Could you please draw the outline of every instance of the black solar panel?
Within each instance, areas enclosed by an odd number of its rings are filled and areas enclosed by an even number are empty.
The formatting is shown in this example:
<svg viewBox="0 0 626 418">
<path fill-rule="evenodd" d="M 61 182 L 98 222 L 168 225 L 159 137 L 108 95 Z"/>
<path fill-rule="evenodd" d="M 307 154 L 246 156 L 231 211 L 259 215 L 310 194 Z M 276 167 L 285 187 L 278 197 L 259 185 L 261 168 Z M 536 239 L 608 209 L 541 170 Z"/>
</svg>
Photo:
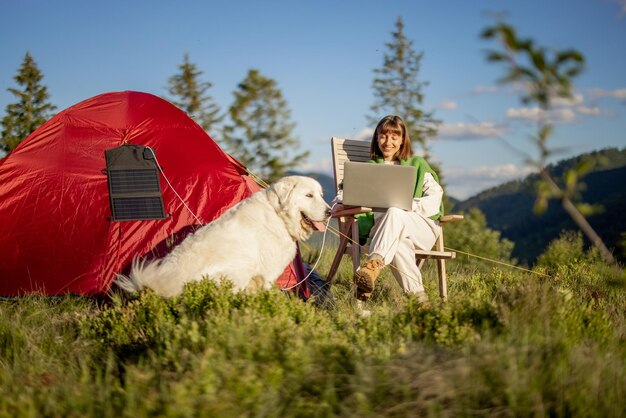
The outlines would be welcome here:
<svg viewBox="0 0 626 418">
<path fill-rule="evenodd" d="M 125 145 L 105 151 L 112 217 L 116 221 L 165 219 L 166 215 L 164 209 L 160 185 L 158 168 L 151 149 L 138 145 Z"/>
<path fill-rule="evenodd" d="M 133 170 L 114 170 L 110 172 L 111 189 L 116 193 L 156 192 L 160 192 L 158 174 L 157 170 L 151 169 L 137 169 Z"/>
<path fill-rule="evenodd" d="M 163 219 L 163 206 L 161 200 L 157 197 L 140 197 L 136 198 L 113 198 L 113 211 L 115 215 L 115 220 L 138 220 L 159 219 Z"/>
</svg>

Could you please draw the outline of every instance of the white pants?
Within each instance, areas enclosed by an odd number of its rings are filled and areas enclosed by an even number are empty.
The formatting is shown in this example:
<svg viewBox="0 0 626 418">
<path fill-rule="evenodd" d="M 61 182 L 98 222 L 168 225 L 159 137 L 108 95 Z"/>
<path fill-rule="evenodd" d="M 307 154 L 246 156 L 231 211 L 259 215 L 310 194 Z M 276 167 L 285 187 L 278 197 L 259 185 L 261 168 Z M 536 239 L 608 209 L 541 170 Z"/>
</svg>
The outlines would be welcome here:
<svg viewBox="0 0 626 418">
<path fill-rule="evenodd" d="M 385 213 L 375 214 L 375 225 L 370 232 L 371 241 L 370 248 L 370 254 L 377 254 L 383 257 L 385 265 L 391 264 L 391 270 L 398 283 L 405 293 L 424 292 L 421 273 L 416 264 L 414 249 L 431 250 L 441 232 L 441 228 L 436 221 L 413 212 L 409 212 L 396 208 L 389 208 Z"/>
</svg>

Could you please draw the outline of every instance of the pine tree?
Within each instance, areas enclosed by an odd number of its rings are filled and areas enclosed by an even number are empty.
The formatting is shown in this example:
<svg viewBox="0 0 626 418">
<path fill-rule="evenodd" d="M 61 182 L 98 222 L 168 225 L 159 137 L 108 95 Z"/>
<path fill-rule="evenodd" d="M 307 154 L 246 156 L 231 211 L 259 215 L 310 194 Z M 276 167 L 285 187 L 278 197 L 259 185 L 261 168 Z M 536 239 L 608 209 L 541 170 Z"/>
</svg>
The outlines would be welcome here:
<svg viewBox="0 0 626 418">
<path fill-rule="evenodd" d="M 48 102 L 49 96 L 46 87 L 41 84 L 43 76 L 29 52 L 27 52 L 20 68 L 14 79 L 22 89 L 16 88 L 6 89 L 20 100 L 16 103 L 6 105 L 6 114 L 2 121 L 2 131 L 0 141 L 0 148 L 6 151 L 11 151 L 24 139 L 45 122 L 50 117 L 52 112 L 57 107 Z"/>
<path fill-rule="evenodd" d="M 428 140 L 436 134 L 437 126 L 440 122 L 433 118 L 432 112 L 425 112 L 422 107 L 424 99 L 423 88 L 429 84 L 418 79 L 423 53 L 418 53 L 413 50 L 413 42 L 405 36 L 402 18 L 398 17 L 396 24 L 396 31 L 392 33 L 392 41 L 384 45 L 389 49 L 384 56 L 384 62 L 382 67 L 373 71 L 378 76 L 374 78 L 372 85 L 374 91 L 375 101 L 371 108 L 375 115 L 367 118 L 374 124 L 382 117 L 388 114 L 398 115 L 404 119 L 412 141 L 419 143 L 423 150 L 425 157 L 429 158 Z"/>
<path fill-rule="evenodd" d="M 209 82 L 202 82 L 199 78 L 204 72 L 197 69 L 196 65 L 190 62 L 188 54 L 185 54 L 183 63 L 178 66 L 180 73 L 169 78 L 168 81 L 169 85 L 168 92 L 174 97 L 168 98 L 171 103 L 183 110 L 207 132 L 214 133 L 216 126 L 224 117 L 219 115 L 220 109 L 210 95 L 204 94 L 214 85 Z"/>
<path fill-rule="evenodd" d="M 290 111 L 284 98 L 275 81 L 260 74 L 259 70 L 251 69 L 244 80 L 238 85 L 238 89 L 234 93 L 234 101 L 229 110 L 232 125 L 227 125 L 224 129 L 224 135 L 227 151 L 245 165 L 254 173 L 270 183 L 285 175 L 287 170 L 296 166 L 308 156 L 308 151 L 293 156 L 293 151 L 299 147 L 299 141 L 293 137 L 293 131 L 295 124 L 290 121 Z"/>
</svg>

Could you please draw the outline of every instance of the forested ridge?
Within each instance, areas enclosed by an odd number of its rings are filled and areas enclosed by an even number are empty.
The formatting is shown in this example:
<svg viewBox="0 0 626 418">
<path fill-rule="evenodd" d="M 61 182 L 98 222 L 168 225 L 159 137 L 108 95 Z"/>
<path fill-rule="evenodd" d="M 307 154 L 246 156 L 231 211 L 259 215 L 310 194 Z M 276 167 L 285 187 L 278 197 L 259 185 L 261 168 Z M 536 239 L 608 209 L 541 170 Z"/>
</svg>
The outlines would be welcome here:
<svg viewBox="0 0 626 418">
<path fill-rule="evenodd" d="M 484 191 L 454 206 L 453 213 L 464 212 L 476 207 L 485 214 L 488 226 L 492 229 L 500 231 L 503 238 L 507 238 L 515 243 L 512 255 L 521 262 L 533 263 L 543 251 L 550 241 L 558 237 L 563 230 L 577 230 L 577 228 L 562 208 L 558 200 L 550 201 L 548 210 L 539 216 L 533 212 L 535 197 L 535 187 L 538 180 L 538 174 L 532 174 L 521 180 L 514 180 Z M 622 216 L 626 209 L 626 149 L 609 148 L 584 154 L 558 162 L 549 168 L 554 178 L 561 179 L 565 171 L 587 159 L 593 160 L 595 166 L 592 171 L 582 178 L 582 185 L 578 201 L 601 206 L 601 211 L 589 216 L 590 223 L 619 259 L 624 260 L 623 234 L 626 230 L 626 219 Z"/>
</svg>

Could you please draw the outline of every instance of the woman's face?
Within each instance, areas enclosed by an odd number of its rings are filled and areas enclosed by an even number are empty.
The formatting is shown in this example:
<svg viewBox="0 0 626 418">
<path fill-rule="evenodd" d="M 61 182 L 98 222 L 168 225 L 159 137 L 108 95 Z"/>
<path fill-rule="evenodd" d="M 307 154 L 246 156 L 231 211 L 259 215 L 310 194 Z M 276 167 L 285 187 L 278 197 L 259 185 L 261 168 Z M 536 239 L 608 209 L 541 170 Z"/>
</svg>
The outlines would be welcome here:
<svg viewBox="0 0 626 418">
<path fill-rule="evenodd" d="M 378 145 L 383 155 L 385 161 L 394 161 L 397 153 L 399 152 L 403 142 L 403 139 L 401 133 L 397 133 L 390 131 L 385 132 L 379 132 L 377 136 Z"/>
</svg>

